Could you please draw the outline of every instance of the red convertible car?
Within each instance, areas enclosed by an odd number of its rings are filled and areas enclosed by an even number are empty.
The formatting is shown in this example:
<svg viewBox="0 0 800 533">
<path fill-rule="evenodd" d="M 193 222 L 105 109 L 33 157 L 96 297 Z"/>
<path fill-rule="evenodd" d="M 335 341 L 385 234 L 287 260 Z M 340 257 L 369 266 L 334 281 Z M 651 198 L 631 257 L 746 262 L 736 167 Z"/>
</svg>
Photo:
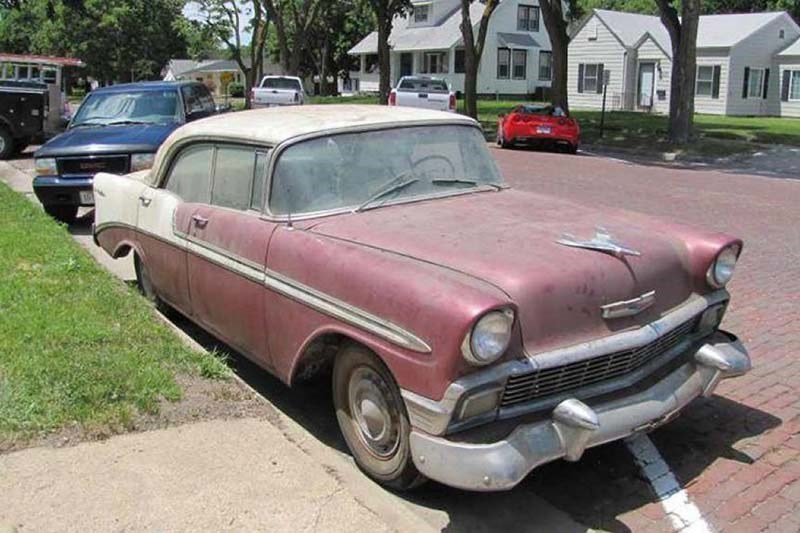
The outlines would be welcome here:
<svg viewBox="0 0 800 533">
<path fill-rule="evenodd" d="M 564 147 L 568 152 L 573 154 L 577 153 L 580 142 L 580 127 L 576 120 L 566 115 L 561 108 L 548 105 L 539 105 L 528 104 L 516 106 L 509 114 L 501 114 L 498 119 L 497 144 L 504 148 L 522 144 L 529 145 L 542 145 Z"/>
<path fill-rule="evenodd" d="M 428 478 L 460 488 L 484 491 L 510 489 L 538 465 L 561 458 L 577 462 L 585 449 L 652 429 L 670 420 L 696 397 L 713 393 L 720 380 L 744 374 L 750 367 L 748 353 L 736 337 L 719 329 L 730 298 L 726 289 L 743 245 L 738 238 L 618 211 L 606 211 L 509 188 L 496 167 L 477 121 L 454 114 L 410 108 L 330 105 L 263 109 L 204 119 L 179 128 L 161 145 L 152 169 L 123 177 L 100 173 L 95 179 L 95 240 L 114 258 L 132 253 L 141 290 L 153 302 L 179 311 L 290 385 L 310 376 L 330 376 L 337 423 L 358 465 L 375 480 L 392 488 L 408 489 Z"/>
</svg>

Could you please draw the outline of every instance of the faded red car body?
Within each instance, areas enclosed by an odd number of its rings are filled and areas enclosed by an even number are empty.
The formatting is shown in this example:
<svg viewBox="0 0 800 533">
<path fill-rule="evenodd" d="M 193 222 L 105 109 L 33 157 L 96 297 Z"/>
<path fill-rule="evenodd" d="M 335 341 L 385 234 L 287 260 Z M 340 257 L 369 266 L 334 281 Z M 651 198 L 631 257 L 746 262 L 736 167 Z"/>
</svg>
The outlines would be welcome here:
<svg viewBox="0 0 800 533">
<path fill-rule="evenodd" d="M 569 152 L 575 153 L 580 145 L 580 127 L 576 120 L 549 106 L 520 105 L 516 107 L 509 113 L 499 117 L 497 138 L 498 146 L 507 147 L 522 144 L 548 144 L 566 147 Z"/>
</svg>

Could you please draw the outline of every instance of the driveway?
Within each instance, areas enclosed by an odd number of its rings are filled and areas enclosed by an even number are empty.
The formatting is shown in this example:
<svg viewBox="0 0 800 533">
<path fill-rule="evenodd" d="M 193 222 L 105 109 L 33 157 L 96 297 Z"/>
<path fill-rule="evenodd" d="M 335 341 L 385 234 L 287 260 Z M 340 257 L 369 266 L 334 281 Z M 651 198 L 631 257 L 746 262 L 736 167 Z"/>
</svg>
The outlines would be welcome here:
<svg viewBox="0 0 800 533">
<path fill-rule="evenodd" d="M 650 435 L 650 440 L 633 444 L 616 443 L 589 450 L 579 463 L 556 462 L 538 469 L 513 491 L 496 494 L 472 494 L 432 484 L 411 495 L 397 496 L 382 491 L 398 509 L 405 509 L 434 529 L 453 531 L 583 531 L 593 528 L 614 531 L 675 531 L 684 526 L 694 531 L 799 531 L 800 527 L 800 363 L 794 356 L 800 346 L 800 329 L 796 322 L 800 288 L 800 229 L 800 182 L 707 170 L 681 170 L 633 164 L 600 157 L 559 155 L 532 151 L 492 151 L 512 187 L 568 198 L 582 203 L 628 209 L 739 235 L 745 239 L 745 251 L 730 289 L 734 298 L 724 326 L 740 335 L 749 347 L 756 368 L 747 377 L 724 383 L 714 397 L 695 401 L 680 418 Z M 283 416 L 299 425 L 300 444 L 319 446 L 346 460 L 348 481 L 356 492 L 372 485 L 358 473 L 347 458 L 332 413 L 328 384 L 312 383 L 291 391 L 235 353 L 231 363 L 237 373 Z M 176 324 L 208 348 L 218 347 L 217 341 L 178 318 Z M 91 252 L 94 246 L 87 238 L 88 218 L 70 229 Z M 30 170 L 29 160 L 11 162 L 18 169 Z M 111 264 L 124 278 L 124 262 Z"/>
</svg>

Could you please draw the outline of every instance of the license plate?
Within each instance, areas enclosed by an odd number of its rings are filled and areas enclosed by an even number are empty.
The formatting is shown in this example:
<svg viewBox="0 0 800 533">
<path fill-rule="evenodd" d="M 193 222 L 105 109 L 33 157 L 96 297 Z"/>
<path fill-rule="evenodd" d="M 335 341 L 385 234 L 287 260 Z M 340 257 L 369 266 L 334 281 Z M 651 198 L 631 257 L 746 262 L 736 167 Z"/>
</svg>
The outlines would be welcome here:
<svg viewBox="0 0 800 533">
<path fill-rule="evenodd" d="M 79 196 L 81 204 L 94 205 L 94 200 L 93 191 L 79 191 Z"/>
<path fill-rule="evenodd" d="M 547 126 L 541 126 L 537 127 L 537 132 L 541 134 L 550 134 L 551 132 L 551 127 Z"/>
</svg>

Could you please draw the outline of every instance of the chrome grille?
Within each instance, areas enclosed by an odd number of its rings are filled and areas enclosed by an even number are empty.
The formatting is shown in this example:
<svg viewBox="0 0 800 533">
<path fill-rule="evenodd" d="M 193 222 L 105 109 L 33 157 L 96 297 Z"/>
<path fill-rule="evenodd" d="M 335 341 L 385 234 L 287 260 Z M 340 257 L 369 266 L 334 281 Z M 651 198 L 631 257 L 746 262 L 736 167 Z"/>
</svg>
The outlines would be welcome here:
<svg viewBox="0 0 800 533">
<path fill-rule="evenodd" d="M 695 317 L 663 335 L 651 343 L 641 347 L 612 353 L 565 365 L 537 370 L 529 373 L 512 376 L 507 381 L 500 407 L 507 407 L 552 395 L 576 389 L 610 379 L 621 377 L 642 367 L 677 346 L 694 330 L 699 318 Z"/>
<path fill-rule="evenodd" d="M 78 157 L 74 158 L 58 158 L 57 161 L 59 172 L 63 175 L 88 175 L 92 176 L 99 172 L 105 172 L 117 174 L 123 174 L 127 172 L 128 168 L 128 155 L 114 155 L 112 156 Z"/>
</svg>

